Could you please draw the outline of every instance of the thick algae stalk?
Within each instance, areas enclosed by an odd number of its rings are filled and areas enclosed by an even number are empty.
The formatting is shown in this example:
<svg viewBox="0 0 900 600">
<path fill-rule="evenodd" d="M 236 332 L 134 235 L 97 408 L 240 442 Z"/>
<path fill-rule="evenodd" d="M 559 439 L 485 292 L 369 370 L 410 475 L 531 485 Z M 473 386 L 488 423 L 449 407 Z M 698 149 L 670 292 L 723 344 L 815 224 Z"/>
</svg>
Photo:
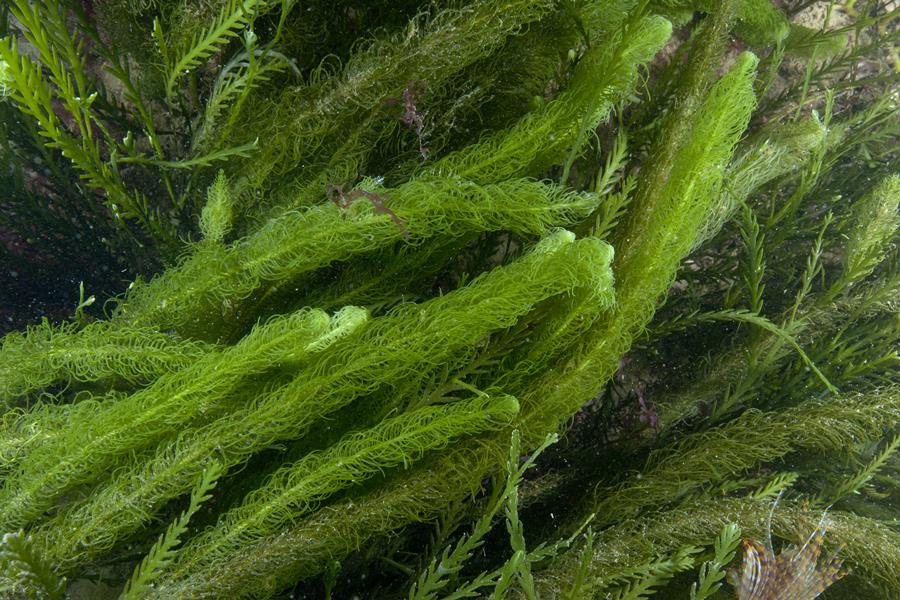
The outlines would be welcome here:
<svg viewBox="0 0 900 600">
<path fill-rule="evenodd" d="M 286 317 L 279 317 L 256 329 L 237 345 L 221 352 L 211 353 L 184 370 L 172 372 L 152 385 L 126 398 L 104 403 L 89 401 L 79 403 L 68 415 L 66 426 L 33 448 L 22 462 L 19 472 L 6 480 L 0 500 L 0 521 L 9 530 L 26 524 L 52 506 L 57 496 L 76 484 L 93 481 L 122 458 L 156 443 L 197 419 L 223 412 L 243 381 L 272 367 L 304 360 L 360 325 L 366 318 L 365 311 L 350 307 L 331 319 L 320 310 L 303 310 Z"/>
<path fill-rule="evenodd" d="M 0 348 L 0 405 L 8 406 L 18 398 L 32 391 L 61 382 L 90 382 L 102 380 L 122 380 L 130 384 L 144 383 L 166 373 L 186 367 L 215 348 L 211 345 L 196 341 L 183 340 L 176 336 L 162 333 L 150 328 L 121 328 L 104 321 L 90 324 L 83 328 L 70 324 L 53 326 L 46 322 L 29 327 L 24 335 L 16 332 L 4 336 Z"/>
<path fill-rule="evenodd" d="M 248 496 L 241 505 L 223 514 L 216 526 L 193 540 L 180 557 L 179 562 L 192 572 L 199 573 L 206 569 L 215 569 L 243 551 L 244 547 L 279 532 L 284 526 L 314 509 L 324 499 L 342 489 L 362 482 L 388 469 L 402 465 L 406 467 L 427 451 L 447 446 L 451 439 L 507 426 L 518 411 L 518 403 L 513 397 L 506 396 L 497 398 L 481 398 L 433 407 L 426 407 L 385 421 L 371 429 L 349 435 L 324 451 L 311 454 L 292 465 L 286 465 L 271 475 L 263 485 Z"/>
<path fill-rule="evenodd" d="M 419 305 L 406 305 L 372 321 L 358 333 L 335 344 L 311 363 L 290 383 L 199 430 L 186 432 L 170 445 L 163 446 L 151 460 L 132 466 L 86 501 L 86 507 L 64 525 L 49 527 L 51 534 L 63 537 L 62 544 L 76 544 L 55 554 L 60 561 L 77 561 L 109 546 L 124 533 L 137 528 L 164 501 L 186 492 L 211 455 L 228 469 L 280 441 L 300 438 L 315 422 L 358 398 L 396 384 L 426 378 L 435 370 L 467 363 L 477 345 L 493 332 L 510 327 L 541 301 L 582 288 L 592 290 L 598 302 L 609 303 L 612 295 L 611 248 L 599 240 L 574 241 L 573 234 L 561 230 L 545 239 L 529 254 L 515 262 L 483 275 L 465 287 Z M 72 484 L 73 465 L 110 459 L 69 451 L 69 456 L 48 470 L 53 475 L 29 479 L 27 490 L 19 494 L 14 506 L 28 506 L 28 502 Z M 67 537 L 74 527 L 78 533 L 75 537 Z M 105 450 L 95 446 L 95 453 Z"/>
<path fill-rule="evenodd" d="M 616 231 L 616 239 L 620 242 L 616 262 L 616 275 L 621 284 L 622 319 L 633 321 L 629 328 L 642 328 L 654 311 L 660 295 L 667 290 L 682 259 L 691 248 L 710 209 L 719 193 L 723 175 L 735 146 L 746 127 L 755 104 L 752 87 L 757 59 L 751 53 L 742 53 L 725 76 L 712 87 L 708 96 L 684 101 L 691 123 L 687 131 L 683 122 L 672 121 L 671 135 L 659 150 L 659 163 L 651 163 L 646 184 L 639 187 L 623 228 Z"/>
<path fill-rule="evenodd" d="M 614 371 L 618 361 L 651 318 L 662 295 L 667 291 L 684 257 L 705 233 L 710 213 L 720 198 L 722 178 L 755 104 L 752 87 L 757 59 L 745 52 L 718 82 L 712 81 L 721 52 L 721 39 L 727 32 L 729 14 L 727 5 L 718 13 L 698 40 L 699 49 L 683 76 L 678 103 L 666 120 L 658 142 L 646 161 L 625 222 L 616 228 L 616 257 L 614 263 L 618 304 L 610 317 L 599 321 L 570 345 L 570 356 L 555 368 L 528 379 L 527 374 L 534 369 L 527 359 L 515 368 L 523 373 L 506 373 L 500 381 L 519 382 L 503 389 L 518 396 L 524 405 L 519 424 L 527 440 L 535 441 L 557 428 L 591 398 Z"/>
<path fill-rule="evenodd" d="M 786 175 L 798 172 L 816 149 L 838 142 L 841 136 L 834 135 L 817 119 L 809 117 L 796 122 L 769 127 L 740 145 L 723 178 L 723 185 L 718 201 L 707 214 L 705 223 L 694 243 L 695 249 L 718 233 L 721 228 L 733 215 L 736 208 L 746 203 L 753 193 L 768 183 Z"/>
<path fill-rule="evenodd" d="M 619 251 L 616 259 L 619 294 L 617 300 L 618 312 L 586 334 L 591 321 L 591 312 L 578 309 L 574 301 L 568 315 L 561 309 L 534 333 L 535 342 L 520 366 L 501 375 L 504 389 L 516 390 L 524 398 L 532 396 L 527 392 L 506 384 L 539 372 L 538 367 L 554 354 L 550 349 L 582 345 L 581 352 L 598 342 L 597 358 L 605 354 L 608 361 L 602 369 L 592 371 L 599 363 L 583 367 L 584 385 L 599 387 L 611 373 L 619 356 L 625 352 L 634 332 L 643 327 L 653 314 L 658 297 L 666 291 L 684 257 L 700 243 L 715 234 L 737 203 L 743 201 L 753 190 L 789 170 L 798 168 L 809 151 L 824 140 L 823 128 L 813 120 L 784 129 L 745 150 L 734 161 L 730 160 L 735 145 L 746 124 L 754 104 L 751 85 L 755 60 L 751 55 L 743 55 L 727 77 L 716 84 L 702 103 L 704 81 L 698 80 L 690 92 L 691 99 L 682 103 L 678 116 L 672 120 L 647 167 L 632 203 L 635 213 L 642 209 L 655 220 L 635 218 L 618 230 L 619 247 L 636 249 L 624 258 Z M 717 53 L 709 51 L 692 67 L 708 69 Z M 703 124 L 685 128 L 686 113 L 699 115 Z M 585 388 L 578 397 L 588 401 L 592 392 Z M 577 382 L 577 368 L 570 373 Z M 533 394 L 539 399 L 544 391 Z"/>
<path fill-rule="evenodd" d="M 128 393 L 114 391 L 99 395 L 86 392 L 75 394 L 73 402 L 59 404 L 47 402 L 41 402 L 30 410 L 14 409 L 4 414 L 0 428 L 0 471 L 6 476 L 9 471 L 14 471 L 32 449 L 53 438 L 69 425 L 69 415 L 84 409 L 74 405 L 82 403 L 113 403 L 126 398 Z"/>
<path fill-rule="evenodd" d="M 811 151 L 825 141 L 825 128 L 813 118 L 790 126 L 780 126 L 777 131 L 767 132 L 761 139 L 744 147 L 729 165 L 723 178 L 724 184 L 715 200 L 711 202 L 692 245 L 692 250 L 717 233 L 721 226 L 731 215 L 735 207 L 744 201 L 757 189 L 769 181 L 800 168 Z M 566 306 L 555 306 L 551 313 L 532 334 L 526 357 L 516 369 L 500 374 L 503 389 L 520 389 L 515 382 L 525 380 L 540 372 L 541 368 L 577 343 L 597 320 L 604 317 L 596 305 L 580 303 L 573 297 Z"/>
<path fill-rule="evenodd" d="M 551 166 L 563 162 L 581 136 L 607 119 L 613 107 L 631 91 L 637 79 L 638 69 L 656 54 L 671 34 L 671 25 L 662 18 L 649 17 L 630 24 L 584 56 L 568 89 L 539 110 L 529 113 L 510 129 L 492 135 L 472 146 L 446 156 L 424 171 L 429 174 L 460 177 L 478 182 L 492 182 L 539 173 Z"/>
<path fill-rule="evenodd" d="M 509 390 L 520 395 L 523 406 L 523 433 L 534 431 L 537 437 L 543 431 L 556 429 L 590 398 L 613 372 L 619 359 L 652 316 L 659 300 L 673 280 L 681 261 L 702 233 L 708 210 L 717 200 L 722 175 L 734 148 L 749 119 L 754 103 L 752 88 L 756 58 L 746 52 L 711 90 L 706 98 L 695 103 L 686 102 L 694 126 L 686 133 L 676 118 L 671 135 L 684 135 L 677 153 L 665 145 L 661 150 L 663 156 L 672 152 L 666 175 L 648 173 L 647 187 L 638 190 L 630 218 L 618 236 L 621 242 L 614 265 L 617 284 L 617 308 L 611 318 L 599 324 L 584 336 L 584 346 L 562 373 L 552 372 L 532 385 L 530 391 Z"/>
<path fill-rule="evenodd" d="M 560 187 L 523 179 L 513 180 L 494 185 L 480 185 L 460 180 L 419 179 L 392 189 L 373 188 L 372 192 L 393 215 L 377 211 L 374 203 L 365 198 L 358 198 L 345 210 L 330 202 L 302 211 L 293 211 L 269 222 L 252 235 L 229 246 L 204 246 L 183 263 L 144 286 L 139 286 L 117 313 L 117 319 L 127 323 L 153 324 L 162 328 L 186 329 L 203 336 L 215 337 L 221 333 L 222 324 L 233 315 L 236 305 L 262 287 L 270 288 L 289 282 L 306 273 L 330 264 L 395 244 L 405 238 L 412 243 L 436 236 L 459 236 L 469 232 L 508 230 L 525 234 L 539 234 L 554 226 L 575 222 L 591 212 L 599 200 L 595 195 L 566 192 Z"/>
</svg>

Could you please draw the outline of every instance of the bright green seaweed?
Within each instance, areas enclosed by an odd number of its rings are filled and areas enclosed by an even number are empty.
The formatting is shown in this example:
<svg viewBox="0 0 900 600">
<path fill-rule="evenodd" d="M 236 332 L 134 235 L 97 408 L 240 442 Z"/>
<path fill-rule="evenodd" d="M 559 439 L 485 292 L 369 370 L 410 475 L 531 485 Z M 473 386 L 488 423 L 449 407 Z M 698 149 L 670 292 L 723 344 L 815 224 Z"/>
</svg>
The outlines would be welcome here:
<svg viewBox="0 0 900 600">
<path fill-rule="evenodd" d="M 881 3 L 820 2 L 825 20 L 800 19 L 805 3 L 603 0 L 497 0 L 373 3 L 280 0 L 14 1 L 0 8 L 0 157 L 10 164 L 0 229 L 29 237 L 35 222 L 46 224 L 45 252 L 26 257 L 0 252 L 16 269 L 37 270 L 65 236 L 86 236 L 99 264 L 125 263 L 137 277 L 100 308 L 83 298 L 69 322 L 42 321 L 0 342 L 0 532 L 0 593 L 20 597 L 218 598 L 283 596 L 393 598 L 731 598 L 726 572 L 740 561 L 739 539 L 800 541 L 817 527 L 853 572 L 824 596 L 900 594 L 896 504 L 900 495 L 897 297 L 900 293 L 897 74 L 897 11 Z M 490 529 L 502 514 L 508 547 Z"/>
</svg>

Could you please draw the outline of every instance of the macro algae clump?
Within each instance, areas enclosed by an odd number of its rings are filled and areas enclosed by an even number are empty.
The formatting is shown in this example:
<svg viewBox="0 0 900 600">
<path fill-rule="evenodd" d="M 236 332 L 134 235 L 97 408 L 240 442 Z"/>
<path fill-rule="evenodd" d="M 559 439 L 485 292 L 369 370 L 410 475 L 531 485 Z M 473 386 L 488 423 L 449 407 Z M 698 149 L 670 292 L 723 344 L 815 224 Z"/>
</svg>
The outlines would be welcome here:
<svg viewBox="0 0 900 600">
<path fill-rule="evenodd" d="M 897 598 L 900 594 L 900 318 L 900 9 L 888 1 L 494 0 L 331 2 L 289 0 L 11 0 L 0 6 L 0 243 L 0 598 L 327 598 L 726 599 Z"/>
</svg>

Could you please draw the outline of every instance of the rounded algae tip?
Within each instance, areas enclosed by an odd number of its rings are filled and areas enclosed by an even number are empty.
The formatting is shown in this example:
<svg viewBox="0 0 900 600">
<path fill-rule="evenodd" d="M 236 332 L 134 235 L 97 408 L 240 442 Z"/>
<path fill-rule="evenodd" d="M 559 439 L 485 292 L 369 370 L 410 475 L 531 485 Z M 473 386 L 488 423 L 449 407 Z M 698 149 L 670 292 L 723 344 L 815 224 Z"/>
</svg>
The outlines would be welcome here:
<svg viewBox="0 0 900 600">
<path fill-rule="evenodd" d="M 520 409 L 520 405 L 517 399 L 512 396 L 502 396 L 492 403 L 492 413 L 498 414 L 509 420 L 516 415 L 517 415 Z"/>
</svg>

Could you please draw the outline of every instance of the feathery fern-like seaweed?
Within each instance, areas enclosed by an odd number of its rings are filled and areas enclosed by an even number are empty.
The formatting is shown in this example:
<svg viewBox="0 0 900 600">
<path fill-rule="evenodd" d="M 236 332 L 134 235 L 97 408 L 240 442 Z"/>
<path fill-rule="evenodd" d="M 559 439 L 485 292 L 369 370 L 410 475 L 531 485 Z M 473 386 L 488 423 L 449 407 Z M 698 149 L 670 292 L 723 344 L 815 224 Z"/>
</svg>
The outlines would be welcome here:
<svg viewBox="0 0 900 600">
<path fill-rule="evenodd" d="M 21 532 L 4 534 L 0 543 L 0 589 L 4 593 L 10 593 L 16 597 L 40 600 L 61 600 L 65 594 L 66 580 L 56 576 L 51 567 L 36 552 L 29 537 Z"/>
<path fill-rule="evenodd" d="M 885 444 L 883 449 L 879 452 L 850 478 L 843 481 L 838 485 L 824 493 L 818 495 L 815 504 L 820 505 L 831 504 L 853 494 L 859 493 L 863 486 L 882 469 L 891 457 L 900 447 L 900 435 L 896 435 Z"/>
<path fill-rule="evenodd" d="M 490 529 L 497 513 L 505 506 L 508 512 L 516 510 L 515 504 L 510 507 L 510 500 L 517 492 L 522 476 L 532 466 L 539 455 L 551 444 L 558 440 L 555 436 L 549 436 L 520 466 L 519 461 L 521 449 L 519 432 L 513 430 L 506 467 L 506 478 L 504 486 L 498 491 L 490 506 L 475 524 L 470 534 L 462 538 L 452 549 L 448 547 L 423 570 L 409 591 L 409 600 L 434 600 L 439 592 L 447 586 L 451 577 L 458 576 L 464 565 L 484 542 L 483 539 Z M 469 596 L 480 587 L 486 587 L 497 580 L 503 573 L 498 573 L 493 575 L 481 574 L 472 583 L 462 585 Z M 521 556 L 518 562 L 522 562 Z"/>
<path fill-rule="evenodd" d="M 207 201 L 202 210 L 200 218 L 200 229 L 205 239 L 221 243 L 232 224 L 233 214 L 233 201 L 224 171 L 220 170 L 213 183 L 208 189 Z"/>
<path fill-rule="evenodd" d="M 615 576 L 602 581 L 599 587 L 609 593 L 611 587 L 611 597 L 617 600 L 643 600 L 654 594 L 657 590 L 653 589 L 664 585 L 678 573 L 692 568 L 694 564 L 694 555 L 700 552 L 701 548 L 693 546 L 686 546 L 679 549 L 669 556 L 663 556 L 629 569 L 618 572 Z"/>
<path fill-rule="evenodd" d="M 321 81 L 315 76 L 309 89 L 286 89 L 274 101 L 266 100 L 255 110 L 266 117 L 257 129 L 259 135 L 276 139 L 277 143 L 267 144 L 257 159 L 246 164 L 248 178 L 261 184 L 267 178 L 270 185 L 281 177 L 305 181 L 302 193 L 277 204 L 285 208 L 304 206 L 319 197 L 324 186 L 330 183 L 343 183 L 360 175 L 374 143 L 382 137 L 384 128 L 393 125 L 381 109 L 386 99 L 400 97 L 410 81 L 428 82 L 431 90 L 438 91 L 460 70 L 495 51 L 507 38 L 551 11 L 556 3 L 545 0 L 517 0 L 500 4 L 490 0 L 478 0 L 463 7 L 438 10 L 429 20 L 413 19 L 402 33 L 386 40 L 373 40 L 348 60 L 341 73 Z M 268 130 L 279 134 L 269 136 Z M 290 133 L 283 131 L 287 124 Z"/>
<path fill-rule="evenodd" d="M 109 139 L 109 134 L 92 111 L 92 105 L 97 99 L 97 92 L 88 88 L 81 45 L 71 33 L 66 19 L 67 11 L 58 0 L 50 0 L 32 3 L 17 0 L 12 13 L 25 28 L 25 38 L 38 51 L 39 63 L 21 49 L 17 40 L 12 35 L 0 41 L 0 58 L 5 64 L 6 80 L 13 99 L 22 111 L 36 120 L 50 147 L 57 148 L 80 170 L 88 184 L 106 194 L 108 207 L 115 218 L 120 220 L 133 219 L 160 244 L 172 244 L 174 233 L 167 222 L 151 207 L 145 195 L 126 186 L 113 162 L 103 159 L 100 137 Z M 73 121 L 76 132 L 68 131 L 67 125 L 56 113 L 54 101 L 60 102 Z M 49 81 L 43 77 L 42 65 L 51 73 Z"/>
<path fill-rule="evenodd" d="M 751 83 L 756 60 L 751 54 L 743 53 L 726 75 L 712 87 L 707 98 L 690 109 L 699 111 L 703 125 L 694 127 L 671 166 L 672 175 L 648 175 L 630 207 L 631 219 L 616 229 L 616 237 L 626 241 L 624 248 L 618 248 L 614 265 L 617 283 L 617 308 L 612 319 L 593 328 L 589 335 L 602 343 L 584 350 L 576 363 L 544 382 L 533 383 L 530 392 L 520 394 L 525 418 L 546 428 L 575 411 L 587 399 L 595 395 L 598 371 L 603 379 L 611 375 L 616 362 L 638 332 L 643 329 L 655 309 L 656 298 L 665 291 L 674 276 L 679 261 L 693 245 L 710 203 L 714 199 L 721 182 L 720 176 L 753 106 Z M 670 135 L 678 137 L 680 126 L 677 120 Z M 674 151 L 663 144 L 662 154 Z M 532 403 L 530 398 L 541 399 Z"/>
<path fill-rule="evenodd" d="M 178 79 L 200 64 L 218 50 L 228 41 L 238 36 L 238 30 L 250 23 L 256 11 L 266 5 L 265 0 L 228 0 L 210 25 L 201 33 L 193 38 L 185 47 L 169 48 L 163 36 L 159 21 L 154 22 L 154 33 L 159 51 L 165 62 L 166 71 L 165 80 L 166 97 L 173 98 Z"/>
<path fill-rule="evenodd" d="M 197 512 L 203 503 L 211 497 L 211 492 L 222 473 L 221 467 L 215 463 L 211 463 L 204 471 L 191 494 L 189 505 L 179 517 L 171 523 L 165 532 L 153 546 L 135 570 L 125 587 L 121 596 L 122 600 L 136 600 L 144 596 L 152 584 L 174 559 L 178 552 L 176 548 L 187 531 L 189 521 Z"/>
<path fill-rule="evenodd" d="M 727 524 L 715 539 L 714 557 L 701 566 L 698 583 L 692 584 L 690 600 L 704 600 L 716 593 L 721 586 L 721 582 L 725 577 L 724 569 L 734 558 L 741 535 L 740 528 L 734 524 Z"/>
<path fill-rule="evenodd" d="M 643 563 L 654 555 L 677 550 L 687 544 L 705 544 L 727 525 L 736 524 L 743 534 L 761 540 L 767 540 L 767 526 L 771 523 L 771 533 L 792 541 L 805 540 L 809 534 L 809 519 L 804 518 L 804 509 L 796 504 L 780 503 L 777 511 L 771 511 L 771 502 L 731 498 L 688 505 L 682 508 L 663 512 L 638 525 L 633 520 L 608 529 L 603 533 L 595 536 L 593 560 L 590 566 L 591 581 L 601 580 Z M 894 568 L 900 558 L 896 544 L 897 534 L 889 528 L 873 520 L 835 511 L 828 514 L 826 539 L 841 547 L 841 555 L 864 571 L 874 584 L 896 585 L 896 572 Z M 568 581 L 570 573 L 581 565 L 578 556 L 572 552 L 552 563 L 552 568 L 544 570 L 538 584 L 538 592 L 550 592 L 558 586 L 560 581 Z"/>
<path fill-rule="evenodd" d="M 843 290 L 869 275 L 884 258 L 889 245 L 900 227 L 900 175 L 893 175 L 880 182 L 861 200 L 854 207 L 854 226 L 848 234 L 844 267 L 840 279 L 833 284 L 833 289 L 829 290 L 828 297 L 833 297 L 838 290 Z"/>
</svg>

